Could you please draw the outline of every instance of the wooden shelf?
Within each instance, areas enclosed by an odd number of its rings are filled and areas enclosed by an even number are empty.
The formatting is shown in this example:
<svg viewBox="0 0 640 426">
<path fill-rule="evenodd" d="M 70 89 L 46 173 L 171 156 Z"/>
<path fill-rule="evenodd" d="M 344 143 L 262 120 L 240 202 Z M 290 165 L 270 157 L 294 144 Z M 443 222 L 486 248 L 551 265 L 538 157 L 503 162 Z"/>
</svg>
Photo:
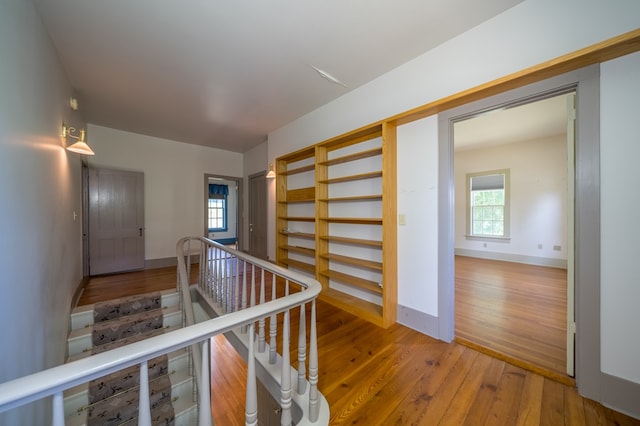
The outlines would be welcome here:
<svg viewBox="0 0 640 426">
<path fill-rule="evenodd" d="M 370 179 L 382 177 L 382 171 L 376 171 L 372 172 L 354 175 L 340 177 L 323 180 L 320 180 L 319 183 L 323 183 L 330 184 L 346 182 L 355 181 L 359 180 Z"/>
<path fill-rule="evenodd" d="M 321 236 L 320 239 L 326 240 L 330 242 L 337 242 L 346 244 L 350 244 L 368 246 L 378 247 L 382 248 L 382 241 L 374 240 L 360 239 L 343 237 L 333 236 L 328 235 L 326 236 Z"/>
<path fill-rule="evenodd" d="M 323 287 L 320 298 L 379 326 L 388 327 L 397 321 L 397 147 L 396 124 L 387 122 L 377 122 L 280 157 L 276 159 L 276 230 L 276 262 L 280 265 L 313 274 Z M 355 182 L 340 194 L 331 195 L 331 184 Z M 360 231 L 368 230 L 370 226 L 378 240 L 358 238 Z M 285 232 L 286 229 L 296 229 L 296 222 L 310 222 L 314 225 L 298 225 L 303 232 Z M 332 229 L 332 224 L 341 224 L 339 233 Z M 384 291 L 377 281 L 378 277 L 385 284 Z M 365 300 L 356 295 L 364 296 L 366 292 L 370 297 Z M 365 260 L 373 256 L 381 261 Z M 341 288 L 342 292 L 332 288 L 331 284 Z M 310 177 L 313 177 L 314 186 L 310 188 Z M 332 250 L 350 255 L 333 254 Z M 330 213 L 331 207 L 335 209 L 333 218 Z M 343 268 L 344 272 L 333 270 Z M 370 303 L 371 297 L 377 303 Z"/>
<path fill-rule="evenodd" d="M 329 270 L 325 270 L 320 272 L 321 275 L 325 276 L 330 279 L 337 281 L 369 291 L 380 294 L 382 294 L 382 289 L 377 282 L 369 280 L 336 271 Z"/>
<path fill-rule="evenodd" d="M 372 157 L 382 155 L 382 147 L 372 149 L 355 153 L 348 155 L 340 157 L 318 163 L 319 165 L 323 165 L 330 166 L 344 163 L 358 160 Z"/>
<path fill-rule="evenodd" d="M 278 217 L 278 219 L 289 221 L 302 222 L 315 222 L 315 217 L 292 217 L 287 216 L 283 217 Z"/>
<path fill-rule="evenodd" d="M 379 326 L 385 326 L 383 320 L 383 310 L 382 306 L 369 302 L 334 289 L 327 288 L 323 290 L 320 295 L 320 299 L 329 303 L 341 309 L 375 324 Z"/>
<path fill-rule="evenodd" d="M 367 268 L 378 271 L 382 271 L 382 263 L 348 256 L 340 255 L 332 253 L 324 253 L 319 256 L 330 261 L 335 261 L 344 264 L 354 266 Z"/>
<path fill-rule="evenodd" d="M 280 234 L 282 235 L 300 238 L 309 239 L 315 239 L 315 234 L 310 233 L 294 232 L 282 232 L 281 230 Z"/>
<path fill-rule="evenodd" d="M 315 202 L 315 187 L 305 187 L 307 188 L 302 188 L 290 190 L 286 192 L 286 200 L 281 202 L 291 203 L 310 202 Z"/>
<path fill-rule="evenodd" d="M 377 195 L 372 195 L 352 196 L 342 197 L 328 198 L 318 199 L 318 201 L 333 202 L 341 202 L 364 201 L 369 201 L 382 200 L 382 193 Z"/>
<path fill-rule="evenodd" d="M 289 245 L 284 245 L 277 248 L 285 250 L 291 252 L 299 253 L 313 257 L 315 257 L 315 249 L 304 247 Z"/>
<path fill-rule="evenodd" d="M 340 217 L 342 218 L 334 217 L 329 217 L 327 218 L 319 218 L 319 220 L 324 220 L 330 223 L 340 223 L 355 224 L 378 225 L 382 225 L 383 221 L 381 218 L 350 218 Z"/>
<path fill-rule="evenodd" d="M 279 173 L 280 175 L 287 176 L 312 171 L 316 168 L 314 164 L 310 164 L 310 165 L 300 167 L 284 171 Z"/>
<path fill-rule="evenodd" d="M 284 259 L 280 259 L 278 262 L 281 264 L 283 264 L 288 267 L 294 267 L 298 269 L 304 270 L 308 272 L 315 273 L 315 265 L 308 263 L 292 259 L 286 258 Z"/>
</svg>

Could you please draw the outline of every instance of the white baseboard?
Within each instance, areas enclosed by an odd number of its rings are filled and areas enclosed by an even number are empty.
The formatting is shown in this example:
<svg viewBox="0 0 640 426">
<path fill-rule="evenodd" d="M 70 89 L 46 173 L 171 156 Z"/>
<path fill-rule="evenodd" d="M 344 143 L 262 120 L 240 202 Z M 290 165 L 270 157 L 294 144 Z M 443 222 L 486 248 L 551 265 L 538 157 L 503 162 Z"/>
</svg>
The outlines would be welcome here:
<svg viewBox="0 0 640 426">
<path fill-rule="evenodd" d="M 398 305 L 397 320 L 398 323 L 436 339 L 440 339 L 439 334 L 439 321 L 437 317 L 425 313 L 403 305 Z"/>
<path fill-rule="evenodd" d="M 602 383 L 602 399 L 601 403 L 606 406 L 629 416 L 640 419 L 640 407 L 638 397 L 640 394 L 640 384 L 636 383 L 614 376 L 605 373 L 601 373 Z"/>
<path fill-rule="evenodd" d="M 514 254 L 485 251 L 457 248 L 454 251 L 456 255 L 479 258 L 485 259 L 502 261 L 535 265 L 567 269 L 567 259 L 538 257 Z"/>
</svg>

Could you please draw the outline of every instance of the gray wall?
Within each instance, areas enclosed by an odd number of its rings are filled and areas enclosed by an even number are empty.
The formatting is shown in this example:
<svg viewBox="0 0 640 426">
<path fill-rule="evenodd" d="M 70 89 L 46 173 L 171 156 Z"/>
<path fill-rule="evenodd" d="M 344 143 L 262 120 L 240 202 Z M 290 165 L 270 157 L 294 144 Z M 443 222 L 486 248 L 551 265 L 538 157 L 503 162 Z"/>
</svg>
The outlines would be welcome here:
<svg viewBox="0 0 640 426">
<path fill-rule="evenodd" d="M 2 296 L 0 300 L 0 340 L 4 348 L 0 351 L 0 383 L 59 364 L 64 361 L 68 318 L 72 295 L 81 278 L 81 216 L 74 220 L 73 212 L 81 213 L 81 163 L 79 155 L 65 151 L 59 134 L 62 121 L 77 127 L 83 124 L 78 114 L 71 111 L 68 102 L 72 91 L 31 0 L 3 0 L 0 4 L 0 194 L 2 201 L 0 212 L 0 263 Z M 13 425 L 49 424 L 49 404 L 40 404 L 0 414 L 0 424 Z"/>
</svg>

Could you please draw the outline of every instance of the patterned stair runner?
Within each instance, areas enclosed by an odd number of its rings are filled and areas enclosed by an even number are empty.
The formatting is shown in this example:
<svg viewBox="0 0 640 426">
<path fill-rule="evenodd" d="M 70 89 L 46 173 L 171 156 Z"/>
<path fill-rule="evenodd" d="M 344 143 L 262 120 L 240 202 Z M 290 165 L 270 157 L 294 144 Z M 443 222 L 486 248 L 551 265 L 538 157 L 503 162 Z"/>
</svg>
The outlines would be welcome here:
<svg viewBox="0 0 640 426">
<path fill-rule="evenodd" d="M 163 318 L 160 293 L 134 296 L 96 304 L 94 308 L 93 343 L 92 354 L 98 353 L 151 337 L 163 333 Z M 136 418 L 138 414 L 139 384 L 139 365 L 128 368 L 94 380 L 89 383 L 89 407 L 87 413 L 87 425 L 118 425 Z M 173 425 L 175 416 L 171 395 L 171 384 L 168 374 L 168 357 L 164 355 L 148 361 L 149 377 L 149 386 L 152 421 L 153 425 Z"/>
</svg>

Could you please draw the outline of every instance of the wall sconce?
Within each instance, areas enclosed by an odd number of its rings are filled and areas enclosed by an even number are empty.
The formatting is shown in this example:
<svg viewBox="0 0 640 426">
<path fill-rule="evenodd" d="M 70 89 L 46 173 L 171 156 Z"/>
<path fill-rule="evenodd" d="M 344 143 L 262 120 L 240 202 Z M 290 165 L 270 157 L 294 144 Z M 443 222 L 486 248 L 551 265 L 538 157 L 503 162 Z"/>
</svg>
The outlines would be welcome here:
<svg viewBox="0 0 640 426">
<path fill-rule="evenodd" d="M 276 178 L 276 174 L 274 170 L 273 163 L 270 163 L 269 166 L 269 170 L 266 175 L 265 177 L 268 179 L 272 179 Z"/>
<path fill-rule="evenodd" d="M 79 129 L 79 137 L 72 134 L 77 130 L 73 127 L 68 127 L 63 122 L 62 127 L 62 131 L 61 135 L 66 143 L 67 143 L 68 138 L 76 139 L 76 142 L 66 147 L 67 150 L 77 153 L 85 155 L 93 155 L 95 154 L 85 141 L 85 136 L 86 132 L 85 129 Z"/>
</svg>

